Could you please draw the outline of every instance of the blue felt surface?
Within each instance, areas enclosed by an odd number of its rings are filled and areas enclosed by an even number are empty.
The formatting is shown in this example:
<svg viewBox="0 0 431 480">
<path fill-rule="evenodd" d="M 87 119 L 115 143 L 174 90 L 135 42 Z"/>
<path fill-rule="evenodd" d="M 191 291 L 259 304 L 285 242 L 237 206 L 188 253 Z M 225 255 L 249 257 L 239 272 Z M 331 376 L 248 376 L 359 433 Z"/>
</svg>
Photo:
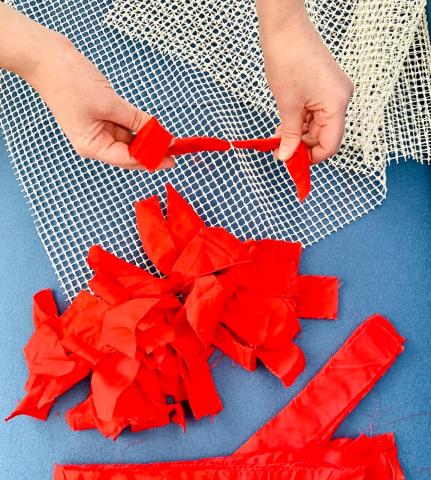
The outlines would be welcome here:
<svg viewBox="0 0 431 480">
<path fill-rule="evenodd" d="M 308 249 L 303 255 L 302 272 L 338 275 L 342 280 L 340 317 L 337 322 L 303 321 L 303 332 L 298 339 L 308 358 L 308 367 L 293 389 L 285 390 L 272 376 L 262 369 L 253 374 L 246 373 L 224 358 L 214 370 L 215 378 L 226 408 L 215 420 L 192 423 L 185 435 L 175 426 L 138 434 L 123 434 L 116 443 L 104 439 L 94 431 L 75 433 L 69 430 L 63 418 L 65 410 L 85 396 L 87 386 L 79 387 L 65 395 L 57 404 L 47 423 L 41 423 L 23 416 L 0 426 L 0 479 L 46 480 L 50 478 L 53 463 L 136 462 L 200 457 L 230 453 L 276 412 L 311 378 L 361 321 L 373 312 L 380 312 L 390 317 L 399 330 L 408 340 L 406 351 L 387 375 L 343 424 L 338 434 L 355 436 L 361 432 L 374 433 L 395 431 L 399 446 L 401 460 L 409 480 L 431 479 L 431 358 L 430 351 L 431 329 L 431 267 L 430 248 L 431 206 L 431 168 L 410 162 L 389 168 L 389 195 L 385 204 L 364 218 Z M 0 359 L 0 417 L 6 417 L 20 398 L 27 373 L 22 354 L 22 348 L 32 331 L 31 310 L 31 295 L 39 289 L 50 287 L 60 296 L 58 283 L 36 234 L 22 194 L 9 166 L 4 146 L 0 143 L 0 323 L 1 338 Z"/>
<path fill-rule="evenodd" d="M 390 166 L 388 173 L 389 192 L 387 201 L 374 212 L 307 250 L 303 255 L 302 272 L 338 275 L 342 281 L 340 314 L 338 322 L 303 321 L 303 331 L 298 341 L 307 356 L 307 369 L 292 389 L 286 390 L 263 368 L 252 374 L 246 373 L 224 358 L 214 370 L 214 376 L 226 408 L 217 418 L 190 424 L 185 436 L 177 426 L 136 434 L 124 433 L 116 443 L 103 439 L 96 431 L 72 433 L 63 419 L 64 412 L 86 396 L 87 385 L 79 386 L 59 400 L 46 424 L 22 416 L 7 424 L 0 424 L 0 480 L 50 480 L 53 463 L 119 463 L 182 459 L 227 454 L 234 450 L 268 419 L 282 408 L 307 382 L 339 347 L 358 324 L 372 313 L 379 312 L 388 316 L 408 340 L 405 352 L 391 370 L 342 425 L 337 434 L 355 436 L 361 432 L 370 433 L 395 431 L 402 464 L 409 480 L 431 479 L 431 299 L 431 264 L 429 240 L 431 223 L 431 168 L 413 163 Z M 4 144 L 0 139 L 0 418 L 7 416 L 21 397 L 27 373 L 21 350 L 32 331 L 31 295 L 40 289 L 51 287 L 63 303 L 57 280 L 37 236 L 22 194 L 9 166 Z"/>
</svg>

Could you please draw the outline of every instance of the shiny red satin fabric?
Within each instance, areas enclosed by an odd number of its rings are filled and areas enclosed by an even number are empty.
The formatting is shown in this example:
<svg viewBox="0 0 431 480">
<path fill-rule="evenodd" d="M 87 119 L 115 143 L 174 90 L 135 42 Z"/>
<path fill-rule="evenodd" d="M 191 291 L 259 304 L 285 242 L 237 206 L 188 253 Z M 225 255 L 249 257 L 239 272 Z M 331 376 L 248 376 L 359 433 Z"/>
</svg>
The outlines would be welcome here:
<svg viewBox="0 0 431 480">
<path fill-rule="evenodd" d="M 59 465 L 55 467 L 54 480 L 142 480 L 146 479 L 201 480 L 257 480 L 261 479 L 306 480 L 404 480 L 405 478 L 398 460 L 394 436 L 390 433 L 371 437 L 361 435 L 354 440 L 346 438 L 330 440 L 334 430 L 392 365 L 403 349 L 404 340 L 389 322 L 378 314 L 362 323 L 342 347 L 309 383 L 285 408 L 254 435 L 232 456 L 200 460 L 140 465 Z"/>
<path fill-rule="evenodd" d="M 226 151 L 232 148 L 255 150 L 262 152 L 273 151 L 279 147 L 281 138 L 270 138 L 243 140 L 233 140 L 232 142 L 214 137 L 198 137 L 178 138 L 173 141 L 173 137 L 153 116 L 138 133 L 129 146 L 129 153 L 150 172 L 154 171 L 161 163 L 164 157 L 170 155 L 174 156 L 207 151 Z M 307 197 L 311 190 L 310 162 L 310 156 L 305 144 L 301 143 L 291 158 L 284 163 L 297 189 L 298 198 L 301 202 Z"/>
</svg>

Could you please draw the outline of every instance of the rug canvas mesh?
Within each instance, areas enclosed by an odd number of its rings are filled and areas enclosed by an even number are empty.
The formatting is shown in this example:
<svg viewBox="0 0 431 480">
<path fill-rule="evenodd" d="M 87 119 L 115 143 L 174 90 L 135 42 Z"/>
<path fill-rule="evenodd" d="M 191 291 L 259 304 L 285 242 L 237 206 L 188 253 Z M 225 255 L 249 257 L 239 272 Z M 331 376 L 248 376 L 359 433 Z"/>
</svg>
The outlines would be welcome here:
<svg viewBox="0 0 431 480">
<path fill-rule="evenodd" d="M 312 169 L 313 192 L 304 204 L 297 202 L 294 188 L 285 168 L 268 155 L 236 151 L 183 156 L 174 170 L 152 174 L 141 171 L 126 171 L 78 157 L 40 97 L 20 78 L 7 72 L 2 75 L 0 120 L 14 169 L 29 203 L 37 230 L 67 296 L 71 300 L 85 284 L 90 274 L 85 259 L 89 246 L 99 244 L 129 261 L 155 270 L 141 250 L 135 226 L 133 202 L 153 194 L 164 196 L 164 185 L 168 181 L 184 195 L 209 224 L 223 226 L 240 238 L 271 238 L 299 240 L 307 247 L 378 206 L 386 196 L 385 168 L 388 160 L 411 157 L 423 162 L 430 162 L 430 144 L 426 138 L 431 126 L 429 102 L 431 61 L 424 1 L 359 0 L 347 2 L 315 1 L 307 4 L 312 19 L 329 47 L 357 86 L 349 111 L 345 138 L 339 155 Z M 18 0 L 12 3 L 18 10 L 50 28 L 64 33 L 108 78 L 117 92 L 131 102 L 154 115 L 177 136 L 207 135 L 230 139 L 269 136 L 278 124 L 277 109 L 266 83 L 258 40 L 256 15 L 253 0 L 230 2 L 220 0 L 78 1 Z"/>
</svg>

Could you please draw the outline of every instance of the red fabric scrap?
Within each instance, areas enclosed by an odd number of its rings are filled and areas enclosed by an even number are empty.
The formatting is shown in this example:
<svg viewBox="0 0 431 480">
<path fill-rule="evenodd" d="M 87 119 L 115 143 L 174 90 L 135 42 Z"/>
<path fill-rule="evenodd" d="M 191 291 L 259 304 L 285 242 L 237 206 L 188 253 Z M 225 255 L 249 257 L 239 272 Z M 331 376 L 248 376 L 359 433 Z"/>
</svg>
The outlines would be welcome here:
<svg viewBox="0 0 431 480">
<path fill-rule="evenodd" d="M 336 319 L 338 312 L 338 279 L 334 277 L 324 277 L 303 275 L 299 277 L 298 295 L 297 300 L 298 315 L 303 318 L 313 318 L 318 319 L 322 318 L 329 319 Z M 319 295 L 315 295 L 315 292 L 319 292 Z"/>
<path fill-rule="evenodd" d="M 135 203 L 137 226 L 143 248 L 151 260 L 162 273 L 169 274 L 177 257 L 176 246 L 170 232 L 166 221 L 161 210 L 157 195 L 145 200 Z"/>
<path fill-rule="evenodd" d="M 129 146 L 130 155 L 150 171 L 154 171 L 161 163 L 163 159 L 167 154 L 169 146 L 173 140 L 173 136 L 159 123 L 155 117 L 151 117 L 150 119 L 138 133 Z"/>
<path fill-rule="evenodd" d="M 206 347 L 210 346 L 212 342 L 216 328 L 220 322 L 220 318 L 224 308 L 225 294 L 223 287 L 214 274 L 197 278 L 190 293 L 186 299 L 185 304 L 187 319 L 199 338 Z"/>
<path fill-rule="evenodd" d="M 231 456 L 189 461 L 170 462 L 138 465 L 56 465 L 53 480 L 137 480 L 167 478 L 174 480 L 202 479 L 227 480 L 281 480 L 285 479 L 294 480 L 406 480 L 399 462 L 394 436 L 390 433 L 369 437 L 363 434 L 355 439 L 345 438 L 331 440 L 334 430 L 392 365 L 403 349 L 404 340 L 389 322 L 378 314 L 362 323 L 344 345 L 327 363 L 323 368 L 289 404 Z"/>
<path fill-rule="evenodd" d="M 249 262 L 250 260 L 247 246 L 221 227 L 207 227 L 201 229 L 188 244 L 175 262 L 172 268 L 172 272 L 181 276 L 185 284 L 189 283 L 198 277 L 221 271 L 238 264 Z"/>
<path fill-rule="evenodd" d="M 167 222 L 168 228 L 176 248 L 176 251 L 180 254 L 188 244 L 201 229 L 205 227 L 205 223 L 187 202 L 170 184 L 166 184 L 167 202 Z"/>
<path fill-rule="evenodd" d="M 89 284 L 94 294 L 87 291 L 80 292 L 67 310 L 59 317 L 51 292 L 44 291 L 35 296 L 34 309 L 35 332 L 24 350 L 30 374 L 26 387 L 27 395 L 12 415 L 26 414 L 45 419 L 56 398 L 87 375 L 91 375 L 89 397 L 67 413 L 67 422 L 75 430 L 97 428 L 103 435 L 114 439 L 127 427 L 134 431 L 165 425 L 171 422 L 185 425 L 182 403 L 187 402 L 196 420 L 217 413 L 223 408 L 207 361 L 216 347 L 248 371 L 254 371 L 259 361 L 286 386 L 292 384 L 305 367 L 303 352 L 292 342 L 300 329 L 298 317 L 311 313 L 315 316 L 336 318 L 338 285 L 335 278 L 299 275 L 301 244 L 271 240 L 241 241 L 222 228 L 208 227 L 179 193 L 168 184 L 165 213 L 156 195 L 136 203 L 137 228 L 146 255 L 166 277 L 160 278 L 119 258 L 95 245 L 89 250 L 88 263 L 95 273 Z"/>
<path fill-rule="evenodd" d="M 89 374 L 90 369 L 86 361 L 66 351 L 61 343 L 59 334 L 60 322 L 54 298 L 50 290 L 43 290 L 33 297 L 33 310 L 35 331 L 24 350 L 30 374 L 26 384 L 26 395 L 14 411 L 6 420 L 22 414 L 32 416 L 42 420 L 46 419 L 55 400 L 65 392 Z"/>
</svg>

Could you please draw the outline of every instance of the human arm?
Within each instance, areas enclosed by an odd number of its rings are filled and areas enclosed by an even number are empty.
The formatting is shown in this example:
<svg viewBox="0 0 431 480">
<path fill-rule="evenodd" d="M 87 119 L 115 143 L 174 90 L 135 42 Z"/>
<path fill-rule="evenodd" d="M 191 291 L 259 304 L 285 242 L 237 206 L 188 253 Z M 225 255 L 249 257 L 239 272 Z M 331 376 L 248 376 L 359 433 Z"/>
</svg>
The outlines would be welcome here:
<svg viewBox="0 0 431 480">
<path fill-rule="evenodd" d="M 353 84 L 336 62 L 316 31 L 307 14 L 303 0 L 256 0 L 260 29 L 260 36 L 265 62 L 265 69 L 269 85 L 279 108 L 281 123 L 278 133 L 282 138 L 280 149 L 274 154 L 281 160 L 286 160 L 293 154 L 302 139 L 311 150 L 312 163 L 318 163 L 335 154 L 339 148 L 344 133 L 346 109 L 353 92 Z"/>
<path fill-rule="evenodd" d="M 133 137 L 131 133 L 140 130 L 150 117 L 147 113 L 130 104 L 115 92 L 108 81 L 94 65 L 80 53 L 67 38 L 56 32 L 49 30 L 0 2 L 0 66 L 19 75 L 30 83 L 40 94 L 54 115 L 75 149 L 80 155 L 105 162 L 119 167 L 132 169 L 143 167 L 129 154 L 128 145 Z M 166 168 L 174 165 L 173 157 L 165 157 L 160 168 Z"/>
</svg>

